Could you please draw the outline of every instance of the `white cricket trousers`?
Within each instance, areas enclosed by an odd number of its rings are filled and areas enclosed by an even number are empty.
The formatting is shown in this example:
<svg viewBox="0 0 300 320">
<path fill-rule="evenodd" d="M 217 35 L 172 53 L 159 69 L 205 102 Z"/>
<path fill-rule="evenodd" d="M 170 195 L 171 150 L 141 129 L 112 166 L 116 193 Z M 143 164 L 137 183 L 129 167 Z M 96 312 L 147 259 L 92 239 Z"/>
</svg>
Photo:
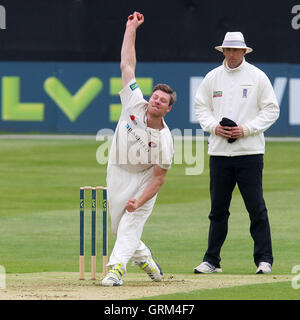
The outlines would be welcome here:
<svg viewBox="0 0 300 320">
<path fill-rule="evenodd" d="M 116 235 L 116 241 L 108 263 L 108 267 L 112 268 L 121 261 L 125 273 L 126 271 L 126 265 L 132 257 L 134 262 L 138 262 L 145 261 L 148 257 L 152 257 L 149 249 L 141 240 L 143 229 L 146 222 L 152 211 L 157 195 L 152 198 L 134 212 L 128 212 L 125 208 L 127 201 L 132 198 L 138 198 L 143 192 L 153 175 L 153 167 L 141 172 L 130 172 L 116 165 L 109 165 L 107 169 L 107 193 L 111 219 L 111 225 L 112 233 Z"/>
</svg>

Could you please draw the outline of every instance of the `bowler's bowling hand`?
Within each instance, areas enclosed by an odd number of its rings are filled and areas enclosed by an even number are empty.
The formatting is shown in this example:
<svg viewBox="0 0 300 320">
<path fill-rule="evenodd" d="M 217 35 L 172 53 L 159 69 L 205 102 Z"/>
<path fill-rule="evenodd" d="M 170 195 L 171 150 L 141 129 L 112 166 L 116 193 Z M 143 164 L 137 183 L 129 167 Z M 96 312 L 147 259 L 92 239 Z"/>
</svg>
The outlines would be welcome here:
<svg viewBox="0 0 300 320">
<path fill-rule="evenodd" d="M 144 22 L 144 18 L 143 14 L 142 14 L 138 12 L 135 12 L 129 16 L 128 19 L 126 26 L 128 27 L 132 25 L 136 28 L 137 28 Z"/>
<path fill-rule="evenodd" d="M 128 212 L 132 212 L 136 211 L 139 206 L 138 200 L 134 198 L 130 199 L 127 203 L 125 207 Z"/>
</svg>

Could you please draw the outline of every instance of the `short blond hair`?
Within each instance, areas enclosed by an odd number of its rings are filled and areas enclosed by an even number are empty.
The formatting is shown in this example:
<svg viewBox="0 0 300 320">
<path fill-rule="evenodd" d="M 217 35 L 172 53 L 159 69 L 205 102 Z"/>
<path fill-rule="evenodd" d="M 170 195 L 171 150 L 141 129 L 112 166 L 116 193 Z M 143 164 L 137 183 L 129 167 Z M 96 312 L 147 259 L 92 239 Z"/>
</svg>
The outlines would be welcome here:
<svg viewBox="0 0 300 320">
<path fill-rule="evenodd" d="M 169 94 L 170 97 L 169 106 L 174 104 L 176 102 L 177 96 L 176 92 L 168 85 L 167 84 L 163 84 L 159 83 L 160 84 L 155 85 L 154 89 L 153 87 L 152 95 L 155 91 L 160 90 L 168 94 Z"/>
</svg>

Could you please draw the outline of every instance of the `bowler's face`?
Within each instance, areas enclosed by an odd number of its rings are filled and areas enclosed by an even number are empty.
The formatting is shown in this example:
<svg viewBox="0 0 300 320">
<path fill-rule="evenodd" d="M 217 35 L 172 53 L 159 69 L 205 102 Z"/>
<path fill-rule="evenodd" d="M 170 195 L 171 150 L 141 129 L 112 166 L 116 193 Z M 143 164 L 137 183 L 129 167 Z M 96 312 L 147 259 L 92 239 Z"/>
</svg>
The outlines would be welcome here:
<svg viewBox="0 0 300 320">
<path fill-rule="evenodd" d="M 242 63 L 244 56 L 246 53 L 246 49 L 230 48 L 223 48 L 223 53 L 224 55 L 228 65 L 230 69 L 236 68 Z"/>
<path fill-rule="evenodd" d="M 160 90 L 156 90 L 152 95 L 150 98 L 148 105 L 147 111 L 153 116 L 159 117 L 163 117 L 165 114 L 171 110 L 171 106 L 169 106 L 170 98 L 169 94 L 166 93 Z"/>
</svg>

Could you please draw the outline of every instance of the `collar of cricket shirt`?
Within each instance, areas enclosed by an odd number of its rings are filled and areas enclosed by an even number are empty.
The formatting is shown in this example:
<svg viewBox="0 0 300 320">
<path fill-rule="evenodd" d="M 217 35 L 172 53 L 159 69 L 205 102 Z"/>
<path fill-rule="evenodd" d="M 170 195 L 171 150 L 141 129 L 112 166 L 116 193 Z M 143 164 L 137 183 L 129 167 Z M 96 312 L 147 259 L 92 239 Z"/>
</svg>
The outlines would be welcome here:
<svg viewBox="0 0 300 320">
<path fill-rule="evenodd" d="M 166 128 L 166 124 L 164 120 L 164 118 L 162 118 L 162 122 L 164 127 L 163 128 L 159 130 L 160 129 L 156 129 L 149 127 L 148 128 L 147 121 L 147 117 L 146 113 L 145 113 L 143 121 L 146 127 L 146 129 L 156 130 L 158 133 Z"/>
<path fill-rule="evenodd" d="M 236 68 L 229 68 L 225 58 L 223 61 L 223 65 L 226 71 L 229 72 L 233 72 L 242 70 L 242 69 L 244 66 L 246 61 L 244 57 L 243 60 L 241 64 Z"/>
</svg>

